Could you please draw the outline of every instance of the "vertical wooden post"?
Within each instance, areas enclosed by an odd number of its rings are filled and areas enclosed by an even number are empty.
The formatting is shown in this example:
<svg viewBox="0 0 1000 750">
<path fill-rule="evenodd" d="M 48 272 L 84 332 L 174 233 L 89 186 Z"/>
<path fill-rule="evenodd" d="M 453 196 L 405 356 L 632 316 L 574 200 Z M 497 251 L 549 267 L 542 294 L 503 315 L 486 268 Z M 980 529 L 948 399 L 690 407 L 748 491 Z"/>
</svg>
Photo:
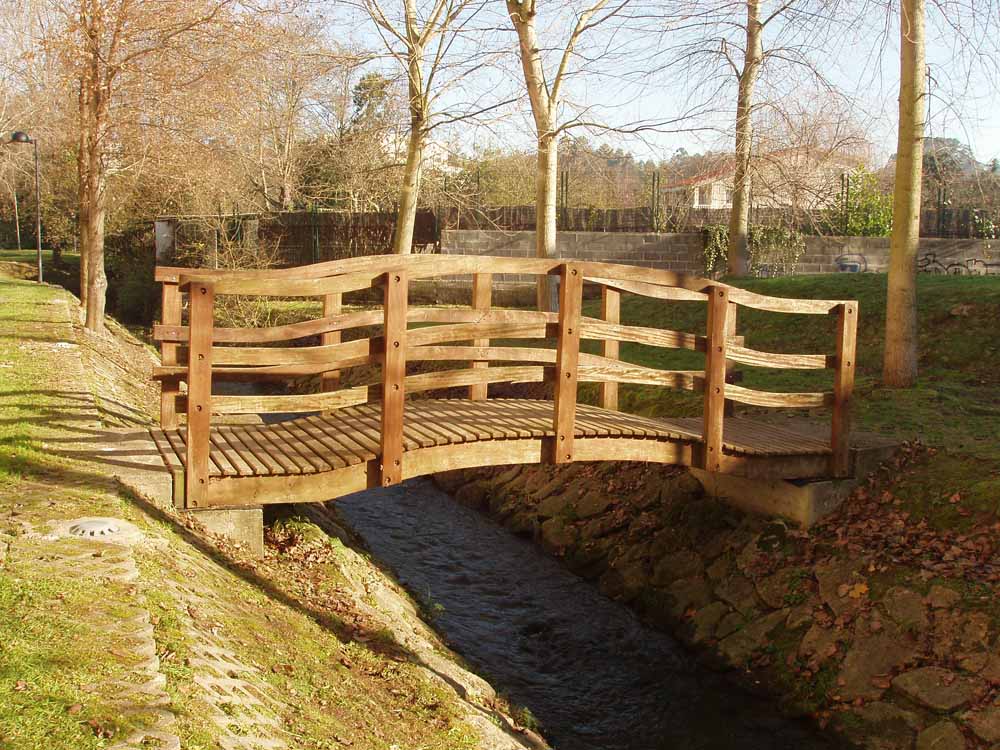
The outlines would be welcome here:
<svg viewBox="0 0 1000 750">
<path fill-rule="evenodd" d="M 726 346 L 728 308 L 728 291 L 727 287 L 711 285 L 707 288 L 708 298 L 707 340 L 706 353 L 703 428 L 703 439 L 701 467 L 708 471 L 717 471 L 721 470 L 725 400 Z"/>
<path fill-rule="evenodd" d="M 602 287 L 602 297 L 601 316 L 604 321 L 616 324 L 620 323 L 620 292 L 606 287 Z M 600 404 L 603 409 L 618 411 L 618 382 L 605 382 L 600 384 Z M 619 358 L 619 344 L 618 340 L 604 339 L 601 345 L 601 354 L 605 357 L 616 360 Z"/>
<path fill-rule="evenodd" d="M 838 306 L 837 347 L 836 371 L 834 385 L 834 400 L 831 442 L 832 451 L 831 462 L 831 473 L 838 478 L 848 476 L 850 472 L 850 411 L 856 364 L 856 333 L 858 322 L 858 303 L 850 302 Z"/>
<path fill-rule="evenodd" d="M 161 380 L 160 415 L 160 424 L 162 429 L 176 429 L 178 423 L 176 411 L 176 403 L 179 392 L 180 377 L 168 377 Z M 162 286 L 161 299 L 161 324 L 179 326 L 182 321 L 182 302 L 178 283 L 164 282 Z M 173 342 L 161 342 L 161 364 L 165 366 L 178 365 L 178 344 Z"/>
<path fill-rule="evenodd" d="M 328 317 L 341 314 L 342 308 L 342 293 L 332 293 L 323 296 L 323 317 Z M 336 390 L 340 382 L 340 373 L 337 369 L 321 374 L 321 391 L 329 391 Z M 321 335 L 321 345 L 327 345 L 339 344 L 341 340 L 341 334 L 339 330 L 325 333 Z"/>
<path fill-rule="evenodd" d="M 572 264 L 562 264 L 561 269 L 558 322 L 558 345 L 556 359 L 556 378 L 554 394 L 554 429 L 555 435 L 552 459 L 555 463 L 565 463 L 573 461 L 573 448 L 578 376 L 578 368 L 583 278 L 579 269 Z"/>
<path fill-rule="evenodd" d="M 472 294 L 472 306 L 474 310 L 486 312 L 491 308 L 492 273 L 478 273 L 474 275 Z M 474 400 L 486 400 L 488 391 L 488 383 L 477 383 L 469 386 L 469 399 Z M 473 347 L 488 347 L 490 343 L 489 339 L 474 339 L 472 343 Z M 488 368 L 488 361 L 473 361 L 470 366 L 474 369 Z"/>
<path fill-rule="evenodd" d="M 727 340 L 731 340 L 735 338 L 737 334 L 737 319 L 738 305 L 735 303 L 728 303 L 726 323 L 726 334 Z M 735 402 L 726 398 L 724 406 L 724 416 L 734 416 L 735 412 Z M 734 371 L 735 363 L 727 360 L 725 368 L 727 382 L 729 381 L 729 377 Z"/>
<path fill-rule="evenodd" d="M 207 498 L 209 484 L 212 369 L 212 353 L 214 298 L 214 285 L 210 283 L 190 283 L 189 288 L 190 304 L 186 458 L 185 507 L 192 508 L 203 504 Z"/>
<path fill-rule="evenodd" d="M 399 483 L 402 478 L 404 399 L 404 385 L 406 370 L 406 348 L 408 285 L 406 271 L 400 270 L 384 274 L 384 329 L 385 349 L 382 374 L 381 456 L 380 471 L 381 485 L 386 486 Z"/>
</svg>

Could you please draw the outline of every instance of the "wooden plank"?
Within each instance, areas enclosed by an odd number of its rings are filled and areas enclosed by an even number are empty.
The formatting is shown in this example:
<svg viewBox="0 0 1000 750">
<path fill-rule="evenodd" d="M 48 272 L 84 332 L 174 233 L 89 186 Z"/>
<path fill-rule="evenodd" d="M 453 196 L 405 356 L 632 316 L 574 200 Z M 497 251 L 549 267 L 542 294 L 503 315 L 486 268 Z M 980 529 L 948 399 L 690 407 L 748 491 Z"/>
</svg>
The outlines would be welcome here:
<svg viewBox="0 0 1000 750">
<path fill-rule="evenodd" d="M 831 460 L 831 472 L 838 477 L 848 476 L 850 472 L 850 456 L 851 404 L 854 382 L 856 351 L 856 336 L 859 306 L 854 302 L 847 302 L 838 308 L 836 369 L 834 382 L 831 442 L 832 453 Z"/>
<path fill-rule="evenodd" d="M 325 471 L 315 461 L 308 450 L 301 446 L 299 440 L 292 435 L 284 428 L 283 423 L 265 424 L 259 431 L 269 441 L 285 456 L 301 469 L 302 473 L 311 473 Z"/>
<path fill-rule="evenodd" d="M 474 346 L 446 346 L 432 345 L 414 346 L 411 341 L 407 354 L 407 362 L 426 361 L 452 361 L 473 360 L 515 362 L 537 362 L 554 364 L 556 359 L 556 350 L 538 347 Z"/>
<path fill-rule="evenodd" d="M 327 472 L 339 467 L 336 462 L 323 445 L 306 433 L 291 420 L 270 425 L 273 433 L 284 438 L 286 444 L 311 465 L 316 472 Z"/>
<path fill-rule="evenodd" d="M 288 503 L 291 498 L 296 502 L 324 502 L 369 488 L 367 462 L 328 473 L 318 473 L 303 475 L 224 479 L 214 482 L 211 487 L 206 507 L 242 507 L 276 503 Z"/>
<path fill-rule="evenodd" d="M 834 360 L 826 355 L 790 354 L 784 354 L 760 351 L 730 344 L 727 348 L 727 358 L 733 362 L 754 366 L 778 369 L 824 369 L 830 366 Z"/>
<path fill-rule="evenodd" d="M 332 441 L 342 446 L 343 451 L 342 455 L 346 455 L 349 466 L 375 457 L 374 453 L 368 450 L 345 431 L 338 431 L 319 416 L 309 416 L 302 420 L 324 434 Z"/>
<path fill-rule="evenodd" d="M 610 460 L 647 462 L 680 465 L 692 465 L 692 448 L 690 444 L 674 442 L 640 439 L 618 438 L 579 439 L 576 450 L 579 461 L 606 461 Z"/>
<path fill-rule="evenodd" d="M 698 301 L 703 302 L 707 299 L 705 293 L 698 291 L 691 291 L 683 288 L 653 284 L 642 281 L 630 281 L 588 276 L 586 280 L 601 284 L 603 288 L 618 292 L 627 292 L 658 299 L 681 301 Z"/>
<path fill-rule="evenodd" d="M 544 447 L 542 439 L 522 440 L 488 441 L 469 444 L 443 446 L 421 449 L 408 454 L 403 476 L 406 479 L 445 471 L 483 466 L 542 463 Z"/>
<path fill-rule="evenodd" d="M 505 407 L 503 402 L 491 401 L 481 406 L 485 407 L 484 412 L 489 420 L 502 427 L 509 437 L 518 438 L 529 438 L 535 436 L 532 430 L 526 425 L 519 422 Z"/>
<path fill-rule="evenodd" d="M 361 386 L 326 393 L 252 396 L 214 396 L 213 401 L 213 414 L 256 414 L 331 411 L 348 406 L 366 403 L 368 399 L 368 386 Z"/>
<path fill-rule="evenodd" d="M 549 336 L 549 324 L 541 323 L 528 323 L 484 322 L 479 323 L 449 324 L 425 327 L 410 331 L 410 346 L 468 341 L 476 338 L 533 339 L 545 338 Z"/>
<path fill-rule="evenodd" d="M 485 370 L 471 370 L 467 369 L 450 371 L 424 373 L 409 376 L 404 380 L 407 392 L 412 393 L 471 385 L 477 383 L 512 382 L 516 383 L 529 382 L 542 382 L 545 378 L 545 366 L 514 366 L 512 367 L 496 367 Z"/>
<path fill-rule="evenodd" d="M 261 445 L 248 427 L 238 427 L 234 426 L 228 428 L 227 438 L 231 444 L 243 446 L 246 455 L 250 453 L 259 465 L 264 467 L 267 474 L 276 475 L 287 473 L 286 467 L 271 455 L 273 449 L 268 445 Z"/>
<path fill-rule="evenodd" d="M 606 285 L 602 288 L 601 317 L 605 322 L 617 325 L 620 321 L 620 292 Z M 613 411 L 618 411 L 618 383 L 614 381 L 601 383 L 599 399 L 601 407 Z M 601 354 L 606 358 L 615 360 L 619 359 L 619 341 L 610 339 L 604 339 L 601 345 Z"/>
<path fill-rule="evenodd" d="M 739 288 L 726 286 L 731 301 L 750 308 L 773 312 L 802 314 L 823 315 L 829 314 L 843 302 L 840 301 L 798 299 L 772 297 L 758 294 Z"/>
<path fill-rule="evenodd" d="M 342 430 L 374 456 L 378 456 L 380 449 L 380 421 L 373 428 L 359 419 L 359 414 L 366 408 L 362 405 L 357 407 L 349 407 L 338 412 L 334 416 L 322 417 L 323 421 L 335 429 Z"/>
<path fill-rule="evenodd" d="M 213 461 L 219 468 L 222 476 L 232 476 L 253 475 L 247 466 L 245 470 L 241 470 L 242 465 L 237 456 L 231 452 L 228 445 L 218 437 L 217 430 L 212 430 L 210 434 L 210 442 L 211 446 L 210 455 Z"/>
<path fill-rule="evenodd" d="M 293 323 L 280 326 L 253 328 L 234 328 L 218 327 L 213 330 L 213 343 L 225 343 L 256 344 L 273 343 L 323 335 L 352 328 L 377 325 L 381 322 L 382 314 L 380 309 L 358 311 Z M 153 333 L 154 339 L 159 341 L 188 342 L 189 332 L 188 326 L 159 324 L 154 326 Z"/>
<path fill-rule="evenodd" d="M 492 273 L 478 273 L 473 278 L 472 301 L 472 309 L 478 312 L 487 312 L 491 306 L 492 282 Z M 469 398 L 473 400 L 486 400 L 489 386 L 485 383 L 475 383 L 469 386 Z M 473 347 L 489 347 L 489 338 L 477 338 L 472 341 Z M 488 367 L 488 362 L 483 360 L 471 361 L 471 368 L 476 369 L 484 369 Z"/>
<path fill-rule="evenodd" d="M 157 269 L 158 278 L 183 284 L 201 279 L 217 281 L 219 294 L 244 294 L 272 296 L 316 296 L 365 288 L 387 272 L 404 269 L 411 280 L 436 277 L 486 273 L 541 275 L 559 272 L 561 262 L 559 258 L 511 258 L 481 256 L 415 255 L 384 255 L 341 260 L 332 263 L 287 269 L 236 272 L 201 269 L 173 269 L 173 275 L 164 268 Z M 658 294 L 657 287 L 703 293 L 711 286 L 730 289 L 732 301 L 752 308 L 780 312 L 811 314 L 827 314 L 844 301 L 784 299 L 757 294 L 706 279 L 664 270 L 597 262 L 576 262 L 579 273 L 588 278 L 609 282 L 627 282 L 654 287 L 637 293 Z M 630 285 L 625 291 L 644 288 Z"/>
<path fill-rule="evenodd" d="M 268 468 L 255 457 L 252 452 L 246 449 L 246 447 L 232 436 L 230 429 L 223 427 L 217 427 L 213 431 L 219 441 L 225 444 L 231 452 L 235 453 L 240 458 L 241 466 L 248 475 L 259 476 L 271 474 Z"/>
<path fill-rule="evenodd" d="M 189 344 L 188 373 L 186 464 L 186 480 L 185 507 L 197 507 L 207 499 L 210 467 L 210 439 L 212 395 L 212 330 L 214 323 L 214 291 L 212 283 L 202 283 L 189 286 L 189 308 L 191 335 Z"/>
<path fill-rule="evenodd" d="M 700 468 L 710 471 L 720 471 L 723 443 L 724 414 L 726 394 L 725 374 L 727 337 L 726 332 L 729 298 L 729 288 L 722 286 L 714 286 L 709 289 L 703 418 L 703 441 Z"/>
<path fill-rule="evenodd" d="M 369 339 L 358 339 L 353 341 L 337 344 L 302 347 L 247 347 L 217 346 L 213 347 L 213 362 L 220 366 L 269 366 L 311 364 L 323 364 L 333 368 L 358 364 L 370 364 L 373 344 Z M 317 372 L 325 372 L 321 369 Z"/>
<path fill-rule="evenodd" d="M 727 398 L 740 403 L 766 407 L 793 408 L 820 408 L 832 405 L 834 401 L 834 395 L 828 392 L 822 393 L 785 393 L 760 391 L 734 385 L 726 385 L 726 392 Z"/>
<path fill-rule="evenodd" d="M 578 372 L 579 381 L 605 383 L 612 382 L 654 385 L 687 390 L 700 390 L 703 379 L 703 371 L 682 371 L 662 370 L 608 360 L 599 365 L 590 364 L 591 360 L 587 359 L 579 365 Z"/>
<path fill-rule="evenodd" d="M 324 296 L 323 301 L 323 316 L 327 318 L 339 316 L 342 311 L 342 293 L 332 293 Z M 321 375 L 321 389 L 326 392 L 335 390 L 339 387 L 340 379 L 340 370 L 331 370 Z M 321 346 L 333 346 L 341 343 L 341 334 L 338 330 L 324 332 L 321 336 Z"/>
<path fill-rule="evenodd" d="M 240 295 L 274 297 L 319 297 L 327 295 L 369 289 L 376 280 L 385 273 L 361 273 L 315 278 L 262 279 L 258 277 L 241 277 L 230 274 L 220 275 L 210 282 L 208 277 L 196 269 L 189 269 L 189 272 L 180 276 L 180 286 L 199 284 L 202 279 L 207 283 L 213 283 L 217 294 L 222 295 Z"/>
<path fill-rule="evenodd" d="M 335 468 L 339 468 L 361 462 L 360 458 L 344 447 L 339 441 L 335 440 L 314 424 L 310 422 L 305 418 L 294 419 L 295 428 L 302 431 L 311 440 L 318 444 L 320 448 L 315 448 L 325 459 L 329 463 Z"/>
<path fill-rule="evenodd" d="M 183 469 L 183 464 L 178 455 L 169 442 L 163 430 L 157 429 L 150 429 L 150 435 L 167 468 L 171 470 Z"/>
<path fill-rule="evenodd" d="M 553 424 L 554 435 L 553 462 L 558 463 L 572 462 L 577 393 L 579 348 L 582 301 L 583 276 L 576 264 L 564 264 L 560 270 L 559 317 Z"/>
<path fill-rule="evenodd" d="M 428 307 L 419 307 L 409 309 L 407 319 L 411 323 L 462 324 L 491 325 L 496 324 L 514 324 L 526 326 L 541 326 L 558 323 L 557 313 L 508 309 L 490 309 L 485 312 L 473 309 Z"/>
<path fill-rule="evenodd" d="M 694 334 L 663 329 L 624 325 L 606 322 L 598 319 L 584 318 L 582 322 L 582 339 L 613 340 L 667 348 L 682 348 L 692 350 L 705 350 L 705 337 Z"/>
<path fill-rule="evenodd" d="M 243 434 L 246 439 L 255 441 L 258 447 L 281 466 L 282 473 L 291 474 L 309 473 L 312 467 L 301 458 L 287 450 L 282 441 L 277 440 L 266 426 L 246 426 Z"/>
<path fill-rule="evenodd" d="M 180 378 L 170 378 L 161 381 L 160 413 L 160 425 L 163 430 L 176 429 L 178 423 L 177 419 L 176 402 L 179 392 Z M 179 286 L 175 283 L 163 283 L 161 294 L 161 316 L 163 324 L 180 325 L 182 318 L 182 302 Z M 161 347 L 161 365 L 173 366 L 178 364 L 178 348 L 176 343 L 162 342 Z"/>
<path fill-rule="evenodd" d="M 405 397 L 408 289 L 408 276 L 404 270 L 387 272 L 383 278 L 384 290 L 384 332 L 385 350 L 382 367 L 382 402 L 380 439 L 381 484 L 385 486 L 399 483 L 402 479 L 404 405 Z"/>
</svg>

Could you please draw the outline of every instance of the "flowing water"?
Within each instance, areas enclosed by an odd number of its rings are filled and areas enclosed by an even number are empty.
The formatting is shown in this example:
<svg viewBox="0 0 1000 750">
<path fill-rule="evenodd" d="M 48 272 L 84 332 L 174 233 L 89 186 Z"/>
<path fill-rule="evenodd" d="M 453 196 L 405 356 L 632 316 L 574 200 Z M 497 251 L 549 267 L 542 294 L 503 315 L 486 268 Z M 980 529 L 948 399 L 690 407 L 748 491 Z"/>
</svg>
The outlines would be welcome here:
<svg viewBox="0 0 1000 750">
<path fill-rule="evenodd" d="M 438 613 L 433 624 L 450 645 L 513 701 L 529 708 L 541 724 L 545 735 L 557 750 L 810 750 L 835 746 L 807 724 L 779 718 L 768 702 L 748 695 L 717 674 L 707 671 L 670 636 L 644 626 L 627 607 L 608 599 L 527 540 L 511 534 L 481 514 L 458 503 L 427 480 L 415 480 L 396 487 L 364 492 L 336 501 L 343 517 L 366 543 L 373 556 L 389 566 L 412 595 Z"/>
</svg>

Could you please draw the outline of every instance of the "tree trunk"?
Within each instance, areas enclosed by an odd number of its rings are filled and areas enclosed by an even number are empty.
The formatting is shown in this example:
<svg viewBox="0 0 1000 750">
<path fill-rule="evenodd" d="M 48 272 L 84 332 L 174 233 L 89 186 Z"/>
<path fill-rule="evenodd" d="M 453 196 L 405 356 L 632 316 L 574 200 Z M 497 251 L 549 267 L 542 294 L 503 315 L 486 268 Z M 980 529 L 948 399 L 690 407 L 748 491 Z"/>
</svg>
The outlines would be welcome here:
<svg viewBox="0 0 1000 750">
<path fill-rule="evenodd" d="M 545 77 L 537 34 L 535 5 L 527 0 L 507 0 L 507 9 L 519 41 L 519 53 L 536 129 L 537 149 L 536 188 L 536 255 L 542 258 L 557 258 L 556 201 L 558 169 L 557 136 L 552 127 L 556 102 L 551 98 Z M 537 303 L 539 311 L 554 311 L 556 306 L 555 288 L 551 278 L 546 275 L 539 275 L 537 285 Z"/>
<path fill-rule="evenodd" d="M 393 245 L 393 253 L 398 254 L 407 254 L 411 252 L 421 179 L 424 142 L 424 126 L 421 119 L 413 118 L 411 125 L 407 149 L 407 155 L 399 201 Z"/>
<path fill-rule="evenodd" d="M 17 198 L 16 187 L 12 191 L 13 204 L 15 223 L 16 243 L 18 252 L 20 253 L 22 249 L 19 211 L 18 196 Z"/>
<path fill-rule="evenodd" d="M 746 46 L 744 67 L 739 77 L 736 121 L 735 168 L 732 205 L 729 226 L 728 256 L 727 271 L 730 275 L 746 275 L 748 271 L 748 254 L 749 198 L 750 187 L 749 174 L 752 143 L 752 121 L 753 93 L 763 58 L 762 39 L 762 29 L 759 17 L 760 0 L 747 0 Z"/>
<path fill-rule="evenodd" d="M 91 160 L 91 178 L 88 182 L 88 207 L 85 234 L 89 246 L 86 314 L 85 327 L 89 330 L 101 333 L 104 329 L 104 320 L 106 305 L 107 280 L 104 262 L 105 221 L 106 211 L 106 199 L 103 175 L 98 164 L 96 168 Z"/>
<path fill-rule="evenodd" d="M 536 195 L 536 255 L 541 258 L 558 258 L 557 243 L 557 213 L 558 141 L 553 133 L 545 133 L 538 138 L 537 151 Z M 539 311 L 554 311 L 557 307 L 556 291 L 552 276 L 540 275 L 537 287 L 537 303 Z"/>
<path fill-rule="evenodd" d="M 891 235 L 883 374 L 884 385 L 891 387 L 911 387 L 917 380 L 917 329 L 916 262 L 919 239 L 924 122 L 925 118 L 924 91 L 925 57 L 924 38 L 925 0 L 902 0 L 900 14 L 901 36 L 901 77 L 899 99 L 899 124 L 893 206 L 893 223 Z"/>
<path fill-rule="evenodd" d="M 87 291 L 89 280 L 89 244 L 87 239 L 88 211 L 87 205 L 88 193 L 86 185 L 88 177 L 87 166 L 88 162 L 87 151 L 88 135 L 90 127 L 89 100 L 85 72 L 80 84 L 78 99 L 79 117 L 77 147 L 77 232 L 79 243 L 79 293 L 80 305 L 85 311 L 87 304 Z"/>
</svg>

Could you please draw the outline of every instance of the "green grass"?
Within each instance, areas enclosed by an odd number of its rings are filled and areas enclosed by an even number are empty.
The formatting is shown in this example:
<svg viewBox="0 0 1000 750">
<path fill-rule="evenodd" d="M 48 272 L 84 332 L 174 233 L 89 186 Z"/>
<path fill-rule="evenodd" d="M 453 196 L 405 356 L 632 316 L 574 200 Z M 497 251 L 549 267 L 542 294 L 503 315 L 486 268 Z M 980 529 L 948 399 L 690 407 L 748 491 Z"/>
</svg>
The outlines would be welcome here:
<svg viewBox="0 0 1000 750">
<path fill-rule="evenodd" d="M 42 248 L 43 278 L 46 282 L 65 287 L 75 294 L 79 293 L 79 273 L 80 259 L 78 254 L 65 252 L 61 253 L 61 262 L 57 266 L 54 261 L 52 251 Z M 20 251 L 12 248 L 0 249 L 0 271 L 4 264 L 14 263 L 25 264 L 33 270 L 36 266 L 37 260 L 35 247 L 23 247 Z"/>
<path fill-rule="evenodd" d="M 4 633 L 0 651 L 0 746 L 30 750 L 70 747 L 82 750 L 107 746 L 106 740 L 100 738 L 89 722 L 120 739 L 129 730 L 129 722 L 114 705 L 117 691 L 112 681 L 128 679 L 129 671 L 120 660 L 106 658 L 109 648 L 128 649 L 127 641 L 121 643 L 100 628 L 93 597 L 94 582 L 38 571 L 28 560 L 0 568 L 0 633 Z M 127 599 L 123 586 L 107 582 L 102 585 L 102 600 Z M 107 610 L 107 603 L 96 607 Z"/>
</svg>

